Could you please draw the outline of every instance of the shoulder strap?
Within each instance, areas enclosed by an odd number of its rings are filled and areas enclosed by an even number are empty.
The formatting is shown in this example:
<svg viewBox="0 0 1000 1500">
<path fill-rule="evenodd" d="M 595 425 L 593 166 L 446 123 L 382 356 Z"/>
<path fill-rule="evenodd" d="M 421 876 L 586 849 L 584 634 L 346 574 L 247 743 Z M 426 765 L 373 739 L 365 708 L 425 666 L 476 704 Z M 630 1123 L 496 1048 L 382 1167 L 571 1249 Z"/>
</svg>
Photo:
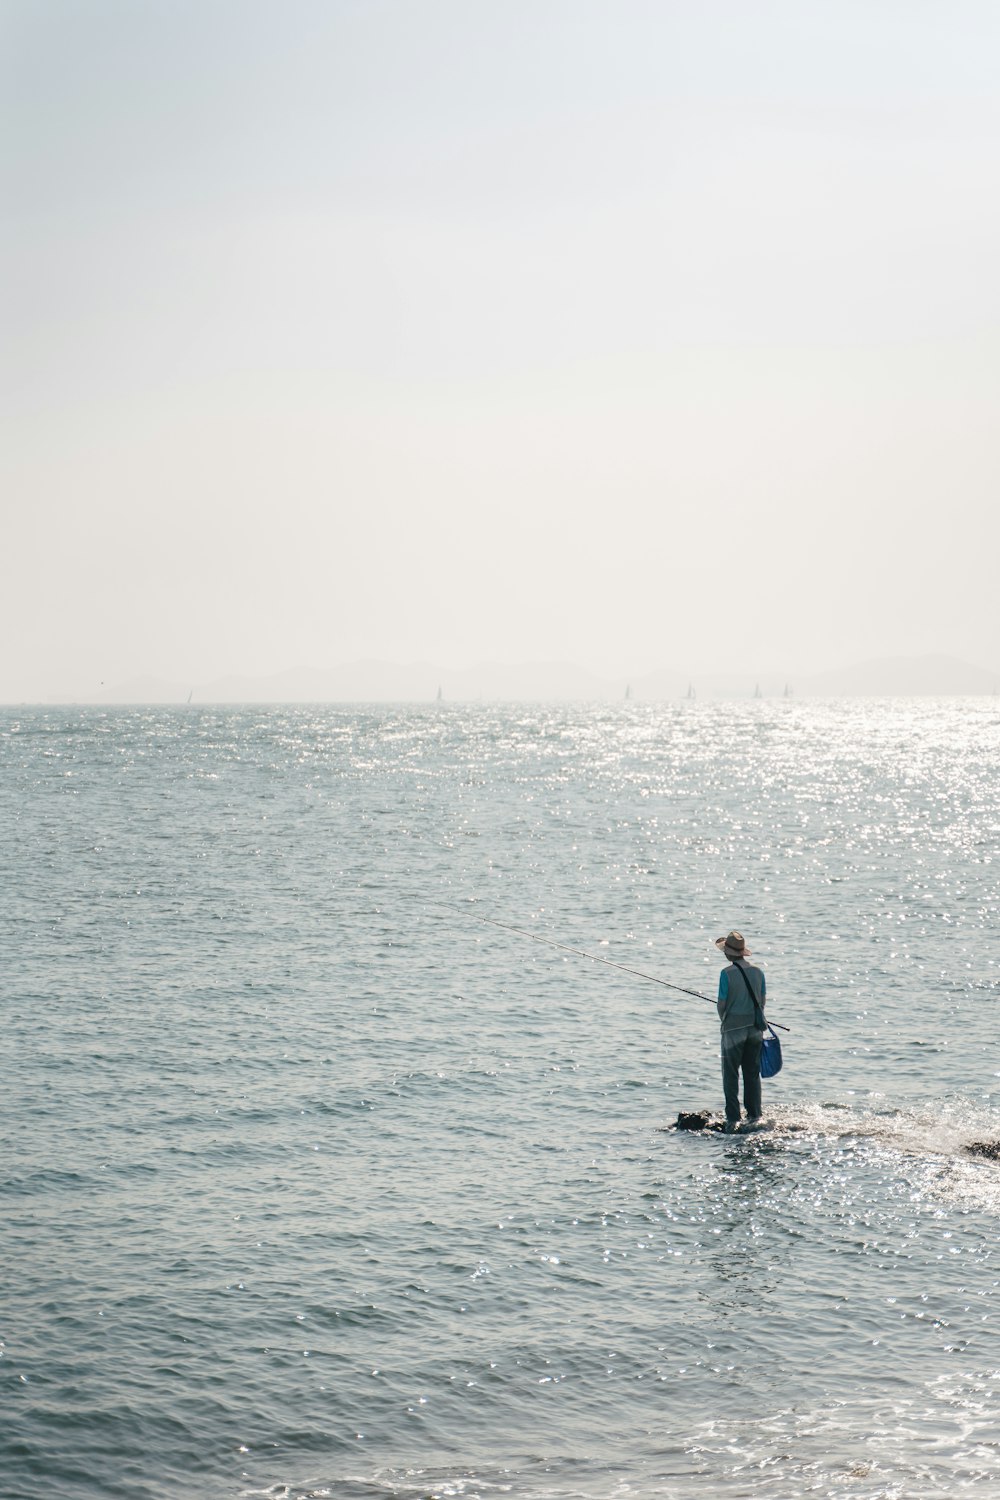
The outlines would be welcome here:
<svg viewBox="0 0 1000 1500">
<path fill-rule="evenodd" d="M 752 1001 L 754 1008 L 755 1025 L 762 1031 L 767 1030 L 768 1026 L 758 999 L 746 973 L 741 964 L 733 960 L 733 965 L 740 973 Z"/>
</svg>

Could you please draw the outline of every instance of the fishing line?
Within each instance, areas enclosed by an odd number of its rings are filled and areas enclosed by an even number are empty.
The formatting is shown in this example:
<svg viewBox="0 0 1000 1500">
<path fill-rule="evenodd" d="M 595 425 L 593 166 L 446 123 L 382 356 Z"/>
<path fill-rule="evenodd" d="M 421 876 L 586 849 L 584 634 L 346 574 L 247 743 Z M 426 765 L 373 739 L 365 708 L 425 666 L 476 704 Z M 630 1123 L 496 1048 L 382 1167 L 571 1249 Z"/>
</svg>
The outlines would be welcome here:
<svg viewBox="0 0 1000 1500">
<path fill-rule="evenodd" d="M 478 913 L 460 907 L 454 909 L 481 922 L 585 959 L 611 967 L 714 1005 L 716 1001 L 711 997 L 667 981 L 662 978 L 603 957 L 598 956 L 515 926 L 485 917 Z M 768 1024 L 788 1032 L 788 1027 L 772 1021 L 768 1017 Z"/>
</svg>

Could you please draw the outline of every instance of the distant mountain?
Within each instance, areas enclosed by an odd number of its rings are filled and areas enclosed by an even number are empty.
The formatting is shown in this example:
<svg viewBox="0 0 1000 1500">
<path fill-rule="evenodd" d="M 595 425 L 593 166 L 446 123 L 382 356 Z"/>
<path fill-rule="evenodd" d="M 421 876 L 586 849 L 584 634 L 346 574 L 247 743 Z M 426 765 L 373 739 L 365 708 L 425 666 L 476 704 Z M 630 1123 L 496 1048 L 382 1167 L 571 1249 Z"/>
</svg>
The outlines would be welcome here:
<svg viewBox="0 0 1000 1500">
<path fill-rule="evenodd" d="M 496 701 L 593 701 L 612 700 L 625 697 L 626 680 L 609 679 L 570 663 L 552 662 L 525 664 L 509 664 L 490 662 L 460 671 L 444 671 L 440 675 L 444 696 L 459 701 L 472 701 L 480 698 Z"/>
<path fill-rule="evenodd" d="M 140 702 L 185 703 L 193 690 L 193 704 L 259 702 L 417 702 L 437 700 L 439 690 L 443 701 L 591 701 L 624 697 L 626 683 L 607 679 L 572 664 L 559 662 L 516 664 L 490 662 L 466 669 L 445 668 L 428 662 L 394 663 L 375 660 L 364 660 L 324 670 L 294 669 L 264 677 L 228 676 L 195 685 L 152 679 L 131 679 L 87 700 L 135 704 Z"/>
<path fill-rule="evenodd" d="M 155 677 L 135 677 L 119 683 L 110 683 L 98 692 L 80 696 L 72 694 L 50 697 L 47 702 L 79 702 L 107 704 L 161 704 L 184 703 L 192 691 L 192 683 L 183 684 Z"/>
<path fill-rule="evenodd" d="M 927 655 L 919 657 L 890 657 L 871 660 L 857 665 L 820 673 L 802 680 L 797 689 L 800 694 L 813 696 L 882 696 L 969 695 L 995 692 L 1000 684 L 999 674 L 947 655 Z"/>
<path fill-rule="evenodd" d="M 502 664 L 489 662 L 469 669 L 450 669 L 423 662 L 397 664 L 368 660 L 324 671 L 292 671 L 261 679 L 231 677 L 208 683 L 194 695 L 206 702 L 272 701 L 276 702 L 357 701 L 414 702 L 437 700 L 439 688 L 443 701 L 461 702 L 482 699 L 501 701 L 597 700 L 624 695 L 624 688 L 569 663 Z"/>
<path fill-rule="evenodd" d="M 692 685 L 695 699 L 750 699 L 758 690 L 761 698 L 792 697 L 959 695 L 993 693 L 1000 689 L 1000 674 L 947 655 L 877 659 L 809 676 L 773 673 L 688 674 L 667 669 L 631 677 L 608 678 L 566 662 L 518 663 L 485 662 L 467 669 L 444 668 L 429 662 L 393 663 L 368 659 L 324 670 L 296 669 L 262 677 L 230 676 L 195 685 L 148 678 L 134 679 L 90 696 L 86 701 L 114 703 L 187 703 L 190 694 L 194 703 L 417 702 L 443 702 L 500 701 L 624 701 L 627 692 L 632 701 L 680 701 Z"/>
</svg>

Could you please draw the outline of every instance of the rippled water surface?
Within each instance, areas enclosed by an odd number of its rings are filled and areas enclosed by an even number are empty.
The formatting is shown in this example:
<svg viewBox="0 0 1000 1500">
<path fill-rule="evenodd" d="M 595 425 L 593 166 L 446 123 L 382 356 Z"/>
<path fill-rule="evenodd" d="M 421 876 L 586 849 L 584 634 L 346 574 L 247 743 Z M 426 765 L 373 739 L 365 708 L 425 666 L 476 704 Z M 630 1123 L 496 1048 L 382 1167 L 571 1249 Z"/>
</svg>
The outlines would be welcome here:
<svg viewBox="0 0 1000 1500">
<path fill-rule="evenodd" d="M 4 710 L 0 716 L 4 1040 L 0 1174 L 0 1487 L 8 1500 L 273 1496 L 400 1497 L 913 1497 L 1000 1494 L 1000 1165 L 964 1148 L 1000 1137 L 997 1040 L 1000 708 L 984 700 L 516 707 Z M 720 963 L 710 940 L 735 924 L 767 967 L 770 1014 L 787 1025 L 784 1072 L 765 1087 L 766 1132 L 736 1139 L 668 1130 L 678 1111 L 721 1106 L 716 1016 L 700 1001 L 480 923 L 481 914 L 712 995 Z"/>
</svg>

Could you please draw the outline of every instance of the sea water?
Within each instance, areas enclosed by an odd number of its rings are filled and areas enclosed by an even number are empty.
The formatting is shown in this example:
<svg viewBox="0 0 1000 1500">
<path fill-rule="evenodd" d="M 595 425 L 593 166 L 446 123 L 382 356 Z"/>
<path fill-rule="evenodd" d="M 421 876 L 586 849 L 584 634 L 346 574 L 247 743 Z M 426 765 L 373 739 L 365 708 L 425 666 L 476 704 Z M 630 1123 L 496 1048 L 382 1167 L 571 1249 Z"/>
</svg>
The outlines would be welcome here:
<svg viewBox="0 0 1000 1500">
<path fill-rule="evenodd" d="M 988 699 L 514 706 L 5 709 L 0 716 L 3 1069 L 0 1174 L 0 1489 L 7 1500 L 360 1497 L 902 1497 L 1000 1494 L 1000 1164 L 967 1154 L 969 1144 L 1000 1138 L 1000 1049 L 997 1045 L 1000 708 Z M 485 916 L 713 997 L 721 964 L 712 939 L 738 926 L 766 971 L 770 1014 L 784 1025 L 785 1070 L 763 1088 L 769 1129 L 747 1138 L 672 1132 L 678 1111 L 721 1107 L 717 1014 L 703 1001 L 486 924 Z"/>
</svg>

